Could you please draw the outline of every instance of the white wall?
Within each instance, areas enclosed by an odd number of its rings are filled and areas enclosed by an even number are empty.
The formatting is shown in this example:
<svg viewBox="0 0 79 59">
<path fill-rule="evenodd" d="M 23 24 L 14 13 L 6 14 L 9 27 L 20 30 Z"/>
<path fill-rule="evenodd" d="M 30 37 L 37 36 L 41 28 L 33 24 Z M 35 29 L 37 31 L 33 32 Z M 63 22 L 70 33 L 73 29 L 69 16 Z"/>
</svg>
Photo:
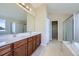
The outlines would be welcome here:
<svg viewBox="0 0 79 59">
<path fill-rule="evenodd" d="M 39 7 L 35 10 L 36 15 L 35 18 L 35 31 L 37 32 L 41 32 L 42 34 L 42 41 L 41 39 L 42 45 L 45 45 L 46 41 L 45 43 L 45 26 L 46 14 L 46 7 L 47 6 L 43 5 Z"/>
<path fill-rule="evenodd" d="M 49 42 L 50 36 L 49 38 L 50 34 L 49 32 L 51 31 L 49 29 L 50 21 L 47 17 L 47 12 L 46 5 L 42 5 L 40 6 L 36 9 L 35 10 L 35 15 L 36 13 L 35 20 L 35 31 L 37 32 L 41 32 L 42 34 L 42 38 L 41 43 L 42 41 L 41 45 L 45 45 Z"/>
<path fill-rule="evenodd" d="M 34 32 L 35 30 L 35 19 L 33 15 L 29 14 L 27 14 L 27 33 L 29 31 Z"/>
<path fill-rule="evenodd" d="M 50 21 L 51 20 L 47 18 L 45 24 L 45 43 L 48 44 L 52 37 L 51 36 L 51 32 L 50 27 L 51 29 L 50 25 L 51 27 Z"/>
</svg>

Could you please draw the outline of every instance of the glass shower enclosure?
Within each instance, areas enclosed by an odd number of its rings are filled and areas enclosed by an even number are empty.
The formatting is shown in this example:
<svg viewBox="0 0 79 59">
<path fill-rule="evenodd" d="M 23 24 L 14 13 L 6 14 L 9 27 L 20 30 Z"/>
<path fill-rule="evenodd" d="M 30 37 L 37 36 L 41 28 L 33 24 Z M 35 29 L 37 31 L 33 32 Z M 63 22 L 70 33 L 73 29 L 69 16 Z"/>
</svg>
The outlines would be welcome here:
<svg viewBox="0 0 79 59">
<path fill-rule="evenodd" d="M 70 16 L 70 17 L 66 19 L 63 23 L 63 31 L 64 37 L 63 35 L 64 39 L 63 37 L 64 41 L 68 41 L 72 42 L 74 39 L 74 21 L 73 16 Z"/>
</svg>

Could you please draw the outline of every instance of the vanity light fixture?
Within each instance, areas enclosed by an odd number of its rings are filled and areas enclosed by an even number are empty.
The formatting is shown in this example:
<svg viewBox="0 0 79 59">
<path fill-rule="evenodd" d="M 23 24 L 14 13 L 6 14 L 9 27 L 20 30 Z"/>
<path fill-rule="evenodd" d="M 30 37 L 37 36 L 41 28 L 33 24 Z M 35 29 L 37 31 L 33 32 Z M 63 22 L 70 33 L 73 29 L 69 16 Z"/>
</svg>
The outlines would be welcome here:
<svg viewBox="0 0 79 59">
<path fill-rule="evenodd" d="M 25 3 L 21 3 L 23 5 L 27 5 Z"/>
<path fill-rule="evenodd" d="M 29 5 L 24 4 L 26 3 L 19 3 L 19 5 L 20 5 L 29 11 L 33 11 L 32 10 L 29 6 Z"/>
<path fill-rule="evenodd" d="M 29 10 L 29 8 L 26 4 L 26 8 L 28 8 Z"/>
<path fill-rule="evenodd" d="M 23 10 L 32 15 L 35 16 L 35 14 L 32 9 L 31 5 L 27 3 L 16 3 L 17 5 L 23 9 Z"/>
<path fill-rule="evenodd" d="M 31 7 L 30 10 L 31 11 L 32 11 Z"/>
</svg>

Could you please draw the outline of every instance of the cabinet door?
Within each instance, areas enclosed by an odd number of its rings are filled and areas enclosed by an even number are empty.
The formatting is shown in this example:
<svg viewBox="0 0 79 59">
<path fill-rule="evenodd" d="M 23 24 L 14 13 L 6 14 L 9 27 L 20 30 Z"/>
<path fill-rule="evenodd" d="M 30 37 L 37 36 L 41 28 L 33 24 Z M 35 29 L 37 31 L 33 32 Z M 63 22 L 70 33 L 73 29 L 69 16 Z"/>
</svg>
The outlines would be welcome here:
<svg viewBox="0 0 79 59">
<path fill-rule="evenodd" d="M 39 34 L 38 36 L 39 42 L 39 46 L 41 43 L 41 34 Z"/>
<path fill-rule="evenodd" d="M 39 35 L 40 41 L 39 43 L 41 44 L 41 34 Z"/>
<path fill-rule="evenodd" d="M 26 45 L 25 47 L 26 51 L 25 49 L 25 55 L 28 56 L 28 45 Z"/>
<path fill-rule="evenodd" d="M 25 52 L 26 54 L 24 55 L 29 56 L 27 55 L 28 51 L 28 43 L 26 38 L 25 49 L 26 51 Z"/>
<path fill-rule="evenodd" d="M 32 41 L 28 42 L 28 56 L 30 56 L 31 55 L 33 51 L 32 47 L 33 45 L 32 46 Z"/>
<path fill-rule="evenodd" d="M 38 38 L 36 34 L 35 39 L 35 48 L 39 47 L 38 46 Z"/>
<path fill-rule="evenodd" d="M 14 56 L 25 56 L 25 45 L 23 45 L 19 47 L 15 49 L 14 50 Z"/>
<path fill-rule="evenodd" d="M 12 55 L 11 49 L 11 45 L 6 45 L 2 47 L 0 47 L 0 56 L 6 56 L 4 55 L 8 56 Z"/>
<path fill-rule="evenodd" d="M 39 34 L 35 36 L 36 38 L 35 37 L 36 41 L 36 48 L 40 45 L 41 41 L 41 34 Z"/>
<path fill-rule="evenodd" d="M 33 39 L 33 51 L 35 51 L 35 43 L 36 43 L 35 39 Z"/>
<path fill-rule="evenodd" d="M 39 35 L 37 35 L 37 40 L 36 38 L 37 42 L 37 48 L 39 45 Z"/>
<path fill-rule="evenodd" d="M 36 41 L 35 37 L 33 37 L 33 51 L 35 51 L 35 47 Z"/>
<path fill-rule="evenodd" d="M 38 47 L 40 42 L 40 38 L 38 34 L 36 37 L 36 47 Z"/>
<path fill-rule="evenodd" d="M 1 55 L 4 56 L 12 56 L 12 53 L 10 52 L 5 53 L 7 54 Z"/>
</svg>

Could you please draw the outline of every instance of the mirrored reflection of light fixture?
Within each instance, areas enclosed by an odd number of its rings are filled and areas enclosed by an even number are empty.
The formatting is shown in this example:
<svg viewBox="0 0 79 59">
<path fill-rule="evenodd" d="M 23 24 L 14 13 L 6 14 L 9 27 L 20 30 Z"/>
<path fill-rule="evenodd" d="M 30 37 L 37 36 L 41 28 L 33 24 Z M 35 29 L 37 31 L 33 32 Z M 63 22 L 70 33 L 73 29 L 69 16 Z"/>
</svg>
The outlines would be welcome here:
<svg viewBox="0 0 79 59">
<path fill-rule="evenodd" d="M 32 11 L 31 7 L 30 10 L 31 11 Z"/>
<path fill-rule="evenodd" d="M 25 6 L 27 4 L 24 3 L 20 3 Z"/>
<path fill-rule="evenodd" d="M 29 10 L 29 8 L 26 4 L 26 8 L 28 8 Z"/>
<path fill-rule="evenodd" d="M 19 3 L 19 5 L 20 5 L 29 11 L 33 11 L 32 10 L 27 4 L 23 3 Z"/>
</svg>

